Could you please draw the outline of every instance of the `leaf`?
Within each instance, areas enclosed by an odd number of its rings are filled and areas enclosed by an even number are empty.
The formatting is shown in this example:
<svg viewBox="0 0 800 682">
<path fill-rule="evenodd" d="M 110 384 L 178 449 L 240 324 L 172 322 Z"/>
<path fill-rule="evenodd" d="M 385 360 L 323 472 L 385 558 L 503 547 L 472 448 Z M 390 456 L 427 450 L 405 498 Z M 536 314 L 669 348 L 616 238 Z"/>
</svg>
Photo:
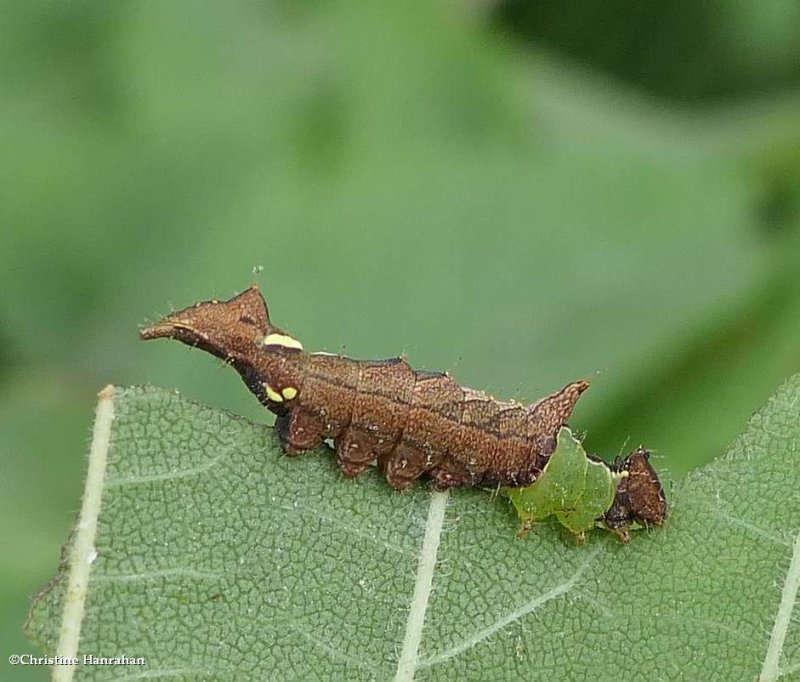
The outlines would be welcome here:
<svg viewBox="0 0 800 682">
<path fill-rule="evenodd" d="M 322 453 L 296 458 L 282 456 L 271 430 L 151 387 L 102 392 L 81 519 L 65 552 L 66 563 L 33 607 L 28 630 L 50 653 L 145 657 L 146 666 L 76 668 L 78 679 L 161 677 L 173 679 L 531 679 L 654 680 L 658 679 L 787 680 L 800 674 L 800 634 L 794 609 L 800 575 L 800 374 L 784 384 L 725 455 L 673 486 L 671 518 L 660 531 L 637 533 L 627 546 L 604 533 L 591 533 L 586 545 L 576 548 L 554 524 L 542 523 L 524 540 L 515 539 L 515 515 L 507 499 L 474 489 L 432 494 L 424 485 L 397 495 L 372 471 L 356 483 L 341 479 L 332 458 Z"/>
</svg>

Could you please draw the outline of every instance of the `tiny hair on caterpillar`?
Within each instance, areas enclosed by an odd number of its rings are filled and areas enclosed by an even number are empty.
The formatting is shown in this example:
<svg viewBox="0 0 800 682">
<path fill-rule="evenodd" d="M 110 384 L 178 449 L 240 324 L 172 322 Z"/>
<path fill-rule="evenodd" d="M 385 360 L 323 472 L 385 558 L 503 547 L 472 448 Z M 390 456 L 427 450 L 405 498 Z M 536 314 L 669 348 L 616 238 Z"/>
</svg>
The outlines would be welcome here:
<svg viewBox="0 0 800 682">
<path fill-rule="evenodd" d="M 565 426 L 580 396 L 590 385 L 586 380 L 575 381 L 531 404 L 499 400 L 479 390 L 461 386 L 447 373 L 413 369 L 405 359 L 359 360 L 336 354 L 306 352 L 301 342 L 273 324 L 256 284 L 230 299 L 201 301 L 140 330 L 141 339 L 171 338 L 206 351 L 234 367 L 250 391 L 276 416 L 275 428 L 285 453 L 292 456 L 311 451 L 330 439 L 343 475 L 353 479 L 375 462 L 391 486 L 401 491 L 422 477 L 430 479 L 438 491 L 461 486 L 501 487 L 511 500 L 526 531 L 534 522 L 551 515 L 580 538 L 595 525 L 606 528 L 626 542 L 631 529 L 661 525 L 667 517 L 667 506 L 663 488 L 649 460 L 649 451 L 640 448 L 610 465 L 586 452 Z"/>
</svg>

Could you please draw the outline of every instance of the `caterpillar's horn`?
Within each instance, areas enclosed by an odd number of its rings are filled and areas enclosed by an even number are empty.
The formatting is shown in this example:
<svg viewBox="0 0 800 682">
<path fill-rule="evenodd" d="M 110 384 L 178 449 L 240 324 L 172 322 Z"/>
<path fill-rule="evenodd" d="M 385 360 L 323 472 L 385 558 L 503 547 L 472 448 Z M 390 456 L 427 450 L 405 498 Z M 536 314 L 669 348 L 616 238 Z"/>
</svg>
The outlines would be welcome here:
<svg viewBox="0 0 800 682">
<path fill-rule="evenodd" d="M 225 359 L 237 356 L 237 352 L 249 352 L 252 342 L 276 330 L 270 323 L 267 306 L 256 284 L 226 301 L 211 300 L 201 302 L 170 314 L 158 322 L 140 329 L 140 339 L 172 338 L 203 349 Z"/>
</svg>

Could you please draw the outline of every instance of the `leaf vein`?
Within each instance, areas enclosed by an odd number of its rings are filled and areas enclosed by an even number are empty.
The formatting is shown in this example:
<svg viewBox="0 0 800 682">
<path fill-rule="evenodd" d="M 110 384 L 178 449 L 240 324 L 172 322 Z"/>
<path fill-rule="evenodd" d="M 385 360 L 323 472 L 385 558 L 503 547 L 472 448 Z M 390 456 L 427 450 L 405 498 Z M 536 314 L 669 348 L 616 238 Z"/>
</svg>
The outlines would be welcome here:
<svg viewBox="0 0 800 682">
<path fill-rule="evenodd" d="M 92 582 L 127 582 L 144 581 L 176 576 L 198 579 L 223 579 L 223 575 L 213 572 L 198 571 L 193 569 L 177 568 L 173 568 L 137 573 L 119 574 L 109 573 L 98 575 L 92 578 Z"/>
<path fill-rule="evenodd" d="M 284 626 L 301 636 L 307 641 L 319 649 L 323 651 L 333 660 L 342 662 L 353 665 L 367 671 L 376 676 L 382 675 L 383 671 L 363 661 L 356 659 L 341 652 L 341 650 L 324 641 L 317 635 L 315 635 L 294 623 L 286 622 Z"/>
<path fill-rule="evenodd" d="M 91 569 L 96 552 L 94 545 L 97 529 L 97 523 L 101 508 L 104 483 L 114 415 L 115 388 L 109 385 L 100 392 L 97 406 L 84 493 L 74 541 L 69 556 L 69 577 L 56 654 L 64 658 L 75 658 L 79 644 Z M 71 665 L 58 665 L 53 667 L 53 681 L 58 682 L 67 682 L 73 678 L 76 667 Z"/>
<path fill-rule="evenodd" d="M 711 515 L 724 523 L 746 530 L 760 538 L 785 547 L 791 547 L 791 543 L 784 538 L 780 536 L 731 514 L 721 507 L 722 501 L 718 498 L 715 504 L 709 502 L 707 505 L 708 510 Z"/>
<path fill-rule="evenodd" d="M 207 472 L 217 465 L 222 458 L 222 454 L 210 459 L 201 465 L 194 467 L 185 469 L 145 475 L 120 477 L 107 479 L 105 484 L 106 488 L 119 487 L 154 482 L 158 482 L 184 478 L 199 475 Z"/>
<path fill-rule="evenodd" d="M 569 579 L 559 585 L 527 602 L 517 609 L 505 615 L 492 624 L 479 630 L 456 645 L 439 654 L 419 662 L 418 668 L 428 668 L 454 658 L 492 636 L 499 631 L 549 602 L 567 593 L 574 588 L 580 578 L 601 551 L 599 546 L 586 559 Z"/>
<path fill-rule="evenodd" d="M 787 571 L 773 628 L 759 679 L 760 682 L 773 682 L 781 675 L 780 661 L 786 636 L 791 623 L 793 611 L 800 585 L 800 532 L 795 537 L 794 547 L 789 567 Z"/>
<path fill-rule="evenodd" d="M 437 561 L 438 551 L 448 498 L 448 492 L 432 492 L 422 547 L 419 557 L 415 583 L 408 616 L 403 644 L 394 682 L 412 681 L 418 666 L 419 646 Z"/>
<path fill-rule="evenodd" d="M 305 507 L 278 506 L 276 509 L 296 515 L 308 516 L 331 525 L 338 529 L 390 551 L 409 557 L 413 556 L 413 552 L 408 548 L 383 540 L 379 539 L 368 531 L 343 522 L 326 515 L 319 513 L 312 509 Z"/>
</svg>

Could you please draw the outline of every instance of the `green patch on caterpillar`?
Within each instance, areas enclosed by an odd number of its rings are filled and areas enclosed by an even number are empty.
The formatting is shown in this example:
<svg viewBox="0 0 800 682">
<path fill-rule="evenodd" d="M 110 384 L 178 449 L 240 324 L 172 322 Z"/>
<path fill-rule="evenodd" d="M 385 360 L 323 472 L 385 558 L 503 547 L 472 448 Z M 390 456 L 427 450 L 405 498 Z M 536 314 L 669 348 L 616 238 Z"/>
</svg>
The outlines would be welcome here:
<svg viewBox="0 0 800 682">
<path fill-rule="evenodd" d="M 532 528 L 534 523 L 552 516 L 581 542 L 585 541 L 585 533 L 597 526 L 615 533 L 624 543 L 630 539 L 629 531 L 663 524 L 666 517 L 666 503 L 663 488 L 649 461 L 649 452 L 641 448 L 610 465 L 596 457 L 587 455 L 580 442 L 566 426 L 558 431 L 556 447 L 538 478 L 526 487 L 502 489 L 513 505 L 521 522 L 519 533 L 522 537 Z"/>
</svg>

